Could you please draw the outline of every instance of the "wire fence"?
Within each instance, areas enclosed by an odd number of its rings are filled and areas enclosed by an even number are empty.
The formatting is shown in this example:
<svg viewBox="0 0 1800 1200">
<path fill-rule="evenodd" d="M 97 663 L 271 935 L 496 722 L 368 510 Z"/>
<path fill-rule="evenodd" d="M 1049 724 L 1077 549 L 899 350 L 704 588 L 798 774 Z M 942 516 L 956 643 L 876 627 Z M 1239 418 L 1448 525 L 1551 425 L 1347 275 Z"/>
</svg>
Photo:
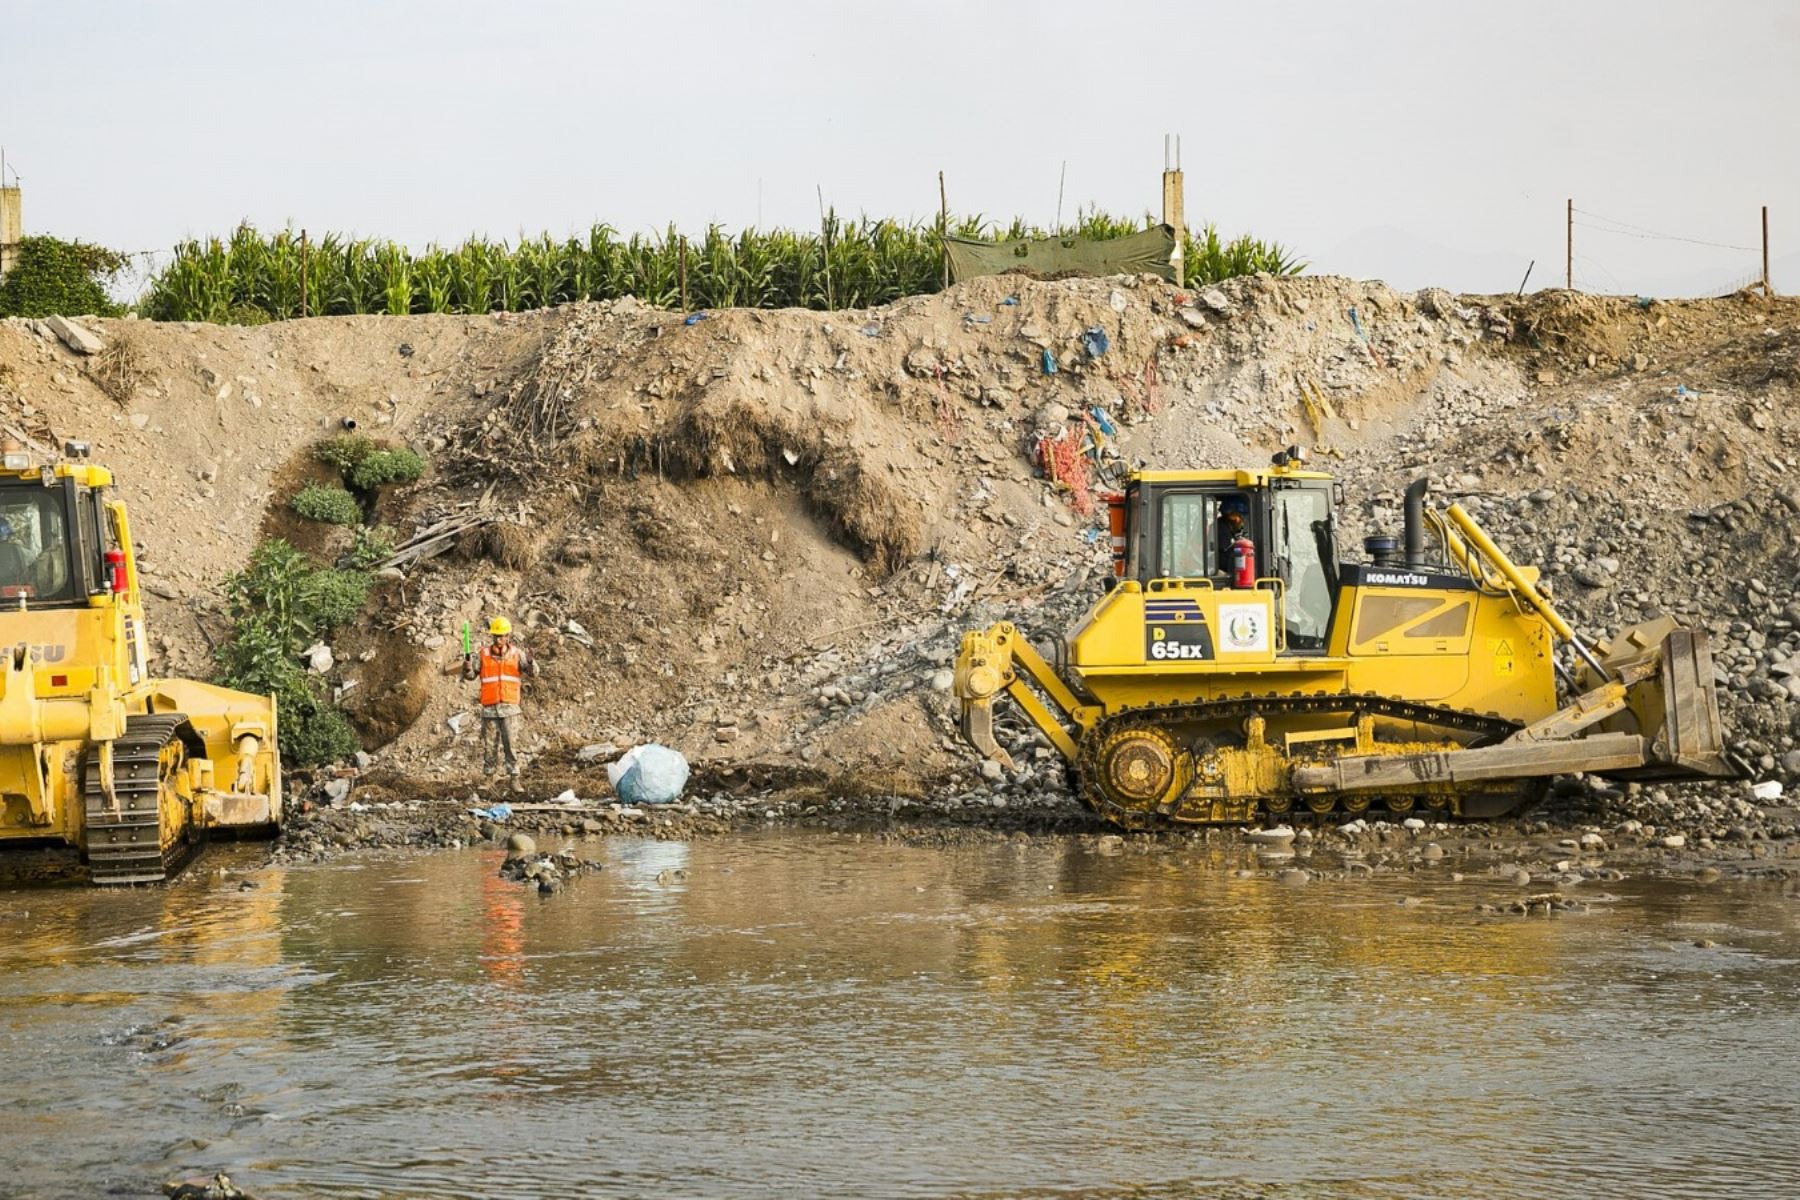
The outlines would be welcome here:
<svg viewBox="0 0 1800 1200">
<path fill-rule="evenodd" d="M 1607 253 L 1610 238 L 1689 246 L 1747 256 L 1748 260 L 1719 267 L 1713 283 L 1686 290 L 1707 294 L 1728 294 L 1754 287 L 1773 293 L 1769 277 L 1768 208 L 1762 210 L 1762 240 L 1760 245 L 1742 244 L 1655 229 L 1575 206 L 1572 199 L 1568 205 L 1567 284 L 1575 290 L 1629 294 L 1638 290 L 1627 286 L 1619 274 L 1598 258 L 1591 247 L 1591 237 L 1598 235 L 1601 253 Z M 1711 268 L 1696 268 L 1693 273 L 1696 280 L 1710 273 Z"/>
</svg>

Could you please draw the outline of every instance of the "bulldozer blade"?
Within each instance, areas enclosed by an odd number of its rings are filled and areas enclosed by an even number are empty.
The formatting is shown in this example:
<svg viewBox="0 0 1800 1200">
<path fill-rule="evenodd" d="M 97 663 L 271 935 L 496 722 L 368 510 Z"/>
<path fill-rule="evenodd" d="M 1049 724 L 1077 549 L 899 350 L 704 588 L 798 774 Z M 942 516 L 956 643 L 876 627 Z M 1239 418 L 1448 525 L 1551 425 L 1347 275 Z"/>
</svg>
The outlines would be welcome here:
<svg viewBox="0 0 1800 1200">
<path fill-rule="evenodd" d="M 1617 772 L 1618 777 L 1635 780 L 1735 779 L 1740 774 L 1728 759 L 1719 711 L 1710 652 L 1705 633 L 1677 628 L 1667 634 L 1660 648 L 1660 666 L 1654 681 L 1639 686 L 1650 689 L 1634 708 L 1649 720 L 1642 723 L 1655 728 L 1651 761 L 1640 769 Z"/>
</svg>

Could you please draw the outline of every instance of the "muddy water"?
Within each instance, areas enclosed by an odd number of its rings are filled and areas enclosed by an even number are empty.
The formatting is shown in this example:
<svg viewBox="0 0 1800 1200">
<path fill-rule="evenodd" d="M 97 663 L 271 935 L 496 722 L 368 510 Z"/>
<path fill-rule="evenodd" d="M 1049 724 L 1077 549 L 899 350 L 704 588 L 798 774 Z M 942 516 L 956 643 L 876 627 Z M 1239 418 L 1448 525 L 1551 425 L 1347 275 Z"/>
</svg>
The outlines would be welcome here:
<svg viewBox="0 0 1800 1200">
<path fill-rule="evenodd" d="M 475 851 L 256 872 L 245 891 L 222 853 L 166 891 L 0 893 L 0 1196 L 151 1195 L 164 1178 L 223 1169 L 259 1196 L 829 1195 L 1124 1196 L 1207 1194 L 1277 1196 L 1794 1195 L 1800 1173 L 1800 901 L 1778 887 L 1630 881 L 1588 915 L 1496 919 L 1472 906 L 1518 895 L 1498 883 L 1433 877 L 1291 884 L 1233 877 L 1239 861 L 1180 854 L 1102 857 L 1060 841 L 928 850 L 796 834 L 699 843 L 591 842 L 609 869 L 548 900 L 496 878 L 497 855 Z"/>
</svg>

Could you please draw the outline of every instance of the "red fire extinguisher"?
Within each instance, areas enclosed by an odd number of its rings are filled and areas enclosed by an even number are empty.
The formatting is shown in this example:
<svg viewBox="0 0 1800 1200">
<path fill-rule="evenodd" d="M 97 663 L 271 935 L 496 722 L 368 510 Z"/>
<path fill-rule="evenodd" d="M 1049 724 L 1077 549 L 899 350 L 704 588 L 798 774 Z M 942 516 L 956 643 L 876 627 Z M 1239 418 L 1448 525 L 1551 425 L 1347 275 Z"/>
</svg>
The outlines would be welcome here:
<svg viewBox="0 0 1800 1200">
<path fill-rule="evenodd" d="M 1255 555 L 1253 542 L 1245 535 L 1241 533 L 1230 542 L 1232 570 L 1232 587 L 1239 589 L 1250 589 L 1255 587 Z"/>
</svg>

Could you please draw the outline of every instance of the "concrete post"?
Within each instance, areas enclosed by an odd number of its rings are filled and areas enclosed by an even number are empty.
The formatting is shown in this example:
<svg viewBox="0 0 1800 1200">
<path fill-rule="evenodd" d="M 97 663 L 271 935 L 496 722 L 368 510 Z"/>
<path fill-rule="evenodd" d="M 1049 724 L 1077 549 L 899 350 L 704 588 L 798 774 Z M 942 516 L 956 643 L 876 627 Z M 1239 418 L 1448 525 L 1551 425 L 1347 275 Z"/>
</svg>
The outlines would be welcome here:
<svg viewBox="0 0 1800 1200">
<path fill-rule="evenodd" d="M 1170 156 L 1170 138 L 1165 135 L 1165 169 L 1162 176 L 1162 221 L 1174 229 L 1175 245 L 1172 260 L 1177 287 L 1184 286 L 1184 247 L 1185 243 L 1184 182 L 1179 160 L 1179 144 L 1177 140 L 1173 161 Z"/>
<path fill-rule="evenodd" d="M 15 187 L 0 187 L 0 277 L 4 276 L 15 263 L 19 252 L 19 245 L 23 237 L 21 188 Z"/>
</svg>

